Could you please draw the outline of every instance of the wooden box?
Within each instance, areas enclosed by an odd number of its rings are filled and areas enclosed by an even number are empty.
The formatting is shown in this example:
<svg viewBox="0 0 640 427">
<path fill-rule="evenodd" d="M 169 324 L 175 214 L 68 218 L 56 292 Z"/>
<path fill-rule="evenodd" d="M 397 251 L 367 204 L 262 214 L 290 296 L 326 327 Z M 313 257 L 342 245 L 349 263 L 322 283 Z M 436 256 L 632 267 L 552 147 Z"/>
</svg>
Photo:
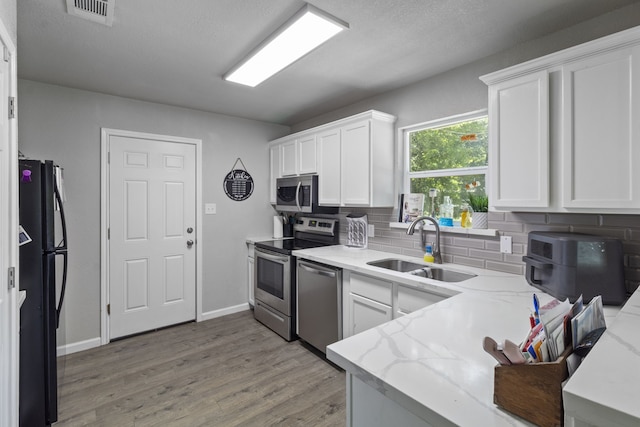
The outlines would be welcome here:
<svg viewBox="0 0 640 427">
<path fill-rule="evenodd" d="M 564 418 L 562 398 L 562 382 L 568 378 L 568 372 L 566 359 L 572 351 L 570 347 L 554 362 L 544 362 L 531 364 L 513 365 L 496 365 L 494 372 L 494 403 L 507 411 L 535 424 L 543 427 L 562 426 Z"/>
</svg>

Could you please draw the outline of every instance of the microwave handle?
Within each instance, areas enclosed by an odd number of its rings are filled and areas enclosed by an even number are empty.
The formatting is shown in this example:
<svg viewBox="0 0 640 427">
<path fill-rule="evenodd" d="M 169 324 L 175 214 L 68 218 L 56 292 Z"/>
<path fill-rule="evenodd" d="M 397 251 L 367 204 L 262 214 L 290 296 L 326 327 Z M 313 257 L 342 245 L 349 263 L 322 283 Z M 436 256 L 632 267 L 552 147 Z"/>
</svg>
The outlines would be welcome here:
<svg viewBox="0 0 640 427">
<path fill-rule="evenodd" d="M 296 190 L 296 204 L 298 211 L 301 211 L 300 200 L 300 190 L 303 182 L 299 181 L 298 182 Z"/>
</svg>

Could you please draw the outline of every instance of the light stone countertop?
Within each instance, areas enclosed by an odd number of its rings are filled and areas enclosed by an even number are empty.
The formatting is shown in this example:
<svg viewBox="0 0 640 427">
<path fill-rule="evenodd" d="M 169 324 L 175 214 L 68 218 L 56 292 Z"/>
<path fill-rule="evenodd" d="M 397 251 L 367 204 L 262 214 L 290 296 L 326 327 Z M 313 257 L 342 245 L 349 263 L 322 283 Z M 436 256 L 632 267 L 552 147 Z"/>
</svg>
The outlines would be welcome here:
<svg viewBox="0 0 640 427">
<path fill-rule="evenodd" d="M 294 251 L 295 256 L 343 268 L 382 279 L 412 286 L 450 297 L 440 302 L 333 344 L 326 349 L 328 358 L 372 387 L 428 422 L 434 424 L 510 426 L 531 424 L 498 408 L 493 402 L 493 381 L 495 360 L 482 349 L 482 339 L 488 335 L 499 341 L 506 339 L 516 342 L 522 341 L 529 330 L 528 318 L 532 307 L 532 293 L 537 293 L 542 305 L 550 300 L 550 296 L 530 286 L 522 276 L 445 263 L 444 268 L 477 274 L 477 277 L 458 283 L 444 283 L 370 266 L 366 262 L 390 258 L 421 262 L 418 258 L 370 250 L 353 249 L 342 246 L 334 246 Z M 610 331 L 614 331 L 617 323 L 635 314 L 636 326 L 640 312 L 640 295 L 637 291 L 633 314 L 617 316 L 618 308 L 604 307 Z M 577 373 L 600 369 L 601 365 L 584 364 Z M 636 396 L 640 381 L 635 381 L 632 387 Z M 635 370 L 640 373 L 640 362 L 635 363 Z M 573 388 L 573 377 L 569 382 L 569 391 Z M 640 352 L 635 350 L 635 359 L 640 358 Z M 599 343 L 597 347 L 606 347 Z"/>
</svg>

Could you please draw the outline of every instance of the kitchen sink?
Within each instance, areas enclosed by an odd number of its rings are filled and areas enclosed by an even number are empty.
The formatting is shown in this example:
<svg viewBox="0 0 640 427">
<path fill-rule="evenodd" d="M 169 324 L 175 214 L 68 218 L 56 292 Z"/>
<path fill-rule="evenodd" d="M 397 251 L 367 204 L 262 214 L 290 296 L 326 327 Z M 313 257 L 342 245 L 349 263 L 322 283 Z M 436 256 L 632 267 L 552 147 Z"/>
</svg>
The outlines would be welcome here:
<svg viewBox="0 0 640 427">
<path fill-rule="evenodd" d="M 475 277 L 475 274 L 465 273 L 457 271 L 415 263 L 408 261 L 397 259 L 383 259 L 383 260 L 368 262 L 367 264 L 372 266 L 410 274 L 416 276 L 428 278 L 439 281 L 446 282 L 460 282 Z"/>
<path fill-rule="evenodd" d="M 383 260 L 368 262 L 367 264 L 372 266 L 377 267 L 388 269 L 400 272 L 408 272 L 426 267 L 426 265 L 422 264 L 415 263 L 403 260 L 397 259 L 383 259 Z"/>
</svg>

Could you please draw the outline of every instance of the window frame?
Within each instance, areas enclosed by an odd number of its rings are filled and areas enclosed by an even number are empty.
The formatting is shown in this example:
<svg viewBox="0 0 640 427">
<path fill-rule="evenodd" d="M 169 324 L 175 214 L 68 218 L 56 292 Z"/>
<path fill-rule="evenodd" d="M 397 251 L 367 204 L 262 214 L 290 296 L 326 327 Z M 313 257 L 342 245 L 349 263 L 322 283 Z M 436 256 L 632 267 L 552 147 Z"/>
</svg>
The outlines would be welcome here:
<svg viewBox="0 0 640 427">
<path fill-rule="evenodd" d="M 476 119 L 484 117 L 488 117 L 488 108 L 469 112 L 407 126 L 399 129 L 402 136 L 403 152 L 404 156 L 403 165 L 403 193 L 410 193 L 410 183 L 412 178 L 424 178 L 454 176 L 481 175 L 485 175 L 485 192 L 488 196 L 489 183 L 490 177 L 488 164 L 485 166 L 445 169 L 440 169 L 428 171 L 410 172 L 410 133 L 423 130 L 442 127 L 466 121 L 470 121 Z"/>
</svg>

